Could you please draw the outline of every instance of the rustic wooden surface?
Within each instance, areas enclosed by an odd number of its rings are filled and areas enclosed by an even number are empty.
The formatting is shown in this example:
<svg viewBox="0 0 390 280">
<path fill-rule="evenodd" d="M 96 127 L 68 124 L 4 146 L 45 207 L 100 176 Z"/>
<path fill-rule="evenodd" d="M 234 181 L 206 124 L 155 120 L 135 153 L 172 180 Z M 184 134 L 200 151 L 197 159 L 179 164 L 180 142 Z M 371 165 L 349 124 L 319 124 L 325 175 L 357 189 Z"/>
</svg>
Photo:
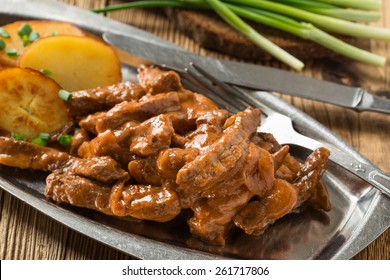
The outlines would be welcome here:
<svg viewBox="0 0 390 280">
<path fill-rule="evenodd" d="M 0 189 L 0 259 L 131 259 L 131 257 L 116 250 L 110 248 L 65 227 Z M 359 113 L 334 106 L 296 98 L 284 97 L 284 98 L 316 119 L 357 149 L 385 172 L 390 173 L 390 163 L 389 159 L 390 149 L 390 115 L 369 112 Z M 339 60 L 319 61 L 308 62 L 303 74 L 309 76 L 362 86 L 379 95 L 390 97 L 390 43 L 378 42 L 368 42 L 367 47 L 379 54 L 389 57 L 386 68 L 377 68 Z M 179 33 L 171 22 L 156 11 L 135 10 L 112 13 L 108 16 L 115 19 L 144 29 L 195 52 L 219 57 L 223 56 L 202 49 L 190 39 Z M 390 230 L 388 230 L 353 259 L 390 259 Z M 61 0 L 64 2 L 87 9 L 101 7 L 107 4 L 114 4 L 124 1 L 102 0 Z M 383 19 L 373 25 L 390 27 L 390 1 L 382 1 L 384 14 Z M 279 63 L 275 62 L 271 66 L 283 68 Z"/>
</svg>

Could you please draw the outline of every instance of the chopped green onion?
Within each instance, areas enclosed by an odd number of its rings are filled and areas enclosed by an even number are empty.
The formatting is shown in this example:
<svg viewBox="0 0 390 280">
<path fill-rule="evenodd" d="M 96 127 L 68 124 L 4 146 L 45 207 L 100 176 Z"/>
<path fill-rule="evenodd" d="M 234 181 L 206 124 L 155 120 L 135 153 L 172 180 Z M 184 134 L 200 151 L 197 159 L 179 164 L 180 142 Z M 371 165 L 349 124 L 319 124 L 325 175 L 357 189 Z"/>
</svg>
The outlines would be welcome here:
<svg viewBox="0 0 390 280">
<path fill-rule="evenodd" d="M 25 35 L 30 35 L 30 34 L 32 31 L 32 29 L 30 25 L 26 23 L 24 23 L 18 30 L 18 35 L 21 37 Z"/>
<path fill-rule="evenodd" d="M 31 42 L 35 42 L 40 36 L 38 32 L 33 31 L 33 32 L 30 33 L 29 37 L 29 41 Z"/>
<path fill-rule="evenodd" d="M 20 38 L 22 38 L 23 46 L 27 46 L 30 42 L 29 37 L 28 35 L 24 35 Z"/>
<path fill-rule="evenodd" d="M 40 69 L 40 72 L 49 77 L 53 75 L 54 74 L 50 71 L 46 69 Z"/>
<path fill-rule="evenodd" d="M 0 51 L 5 49 L 6 45 L 6 44 L 1 38 L 0 40 Z"/>
<path fill-rule="evenodd" d="M 34 144 L 45 147 L 45 145 L 46 147 L 48 143 L 47 140 L 45 140 L 39 137 L 35 138 L 31 141 Z"/>
<path fill-rule="evenodd" d="M 6 48 L 6 54 L 9 56 L 17 56 L 18 54 L 17 55 L 17 50 L 12 48 Z"/>
<path fill-rule="evenodd" d="M 72 95 L 71 93 L 63 89 L 60 89 L 58 93 L 59 97 L 65 101 L 69 101 L 71 99 Z"/>
<path fill-rule="evenodd" d="M 24 140 L 25 138 L 25 136 L 24 135 L 19 133 L 11 132 L 11 137 L 16 140 Z"/>
<path fill-rule="evenodd" d="M 44 140 L 49 141 L 50 139 L 50 134 L 48 133 L 40 133 L 39 138 L 40 138 Z"/>
<path fill-rule="evenodd" d="M 68 134 L 61 134 L 58 138 L 57 140 L 60 145 L 65 146 L 69 146 L 71 144 L 72 136 Z"/>
<path fill-rule="evenodd" d="M 6 38 L 10 38 L 10 35 L 8 31 L 0 27 L 0 37 Z"/>
<path fill-rule="evenodd" d="M 53 36 L 58 36 L 59 34 L 59 32 L 55 31 L 54 31 L 50 34 Z"/>
</svg>

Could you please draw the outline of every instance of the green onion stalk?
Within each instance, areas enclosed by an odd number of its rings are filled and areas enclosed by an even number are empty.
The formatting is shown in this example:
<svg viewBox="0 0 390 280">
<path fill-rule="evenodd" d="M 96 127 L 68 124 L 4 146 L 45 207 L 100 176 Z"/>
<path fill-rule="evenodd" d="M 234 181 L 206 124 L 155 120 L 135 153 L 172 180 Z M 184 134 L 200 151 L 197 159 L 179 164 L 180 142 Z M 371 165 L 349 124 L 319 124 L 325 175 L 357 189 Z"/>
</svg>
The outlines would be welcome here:
<svg viewBox="0 0 390 280">
<path fill-rule="evenodd" d="M 378 66 L 384 66 L 385 58 L 353 46 L 325 32 L 337 33 L 355 37 L 390 41 L 390 30 L 383 28 L 365 25 L 356 22 L 377 21 L 381 16 L 380 12 L 381 5 L 380 0 L 365 0 L 359 1 L 351 0 L 276 0 L 272 1 L 264 0 L 185 0 L 147 1 L 143 0 L 126 3 L 119 5 L 92 10 L 96 12 L 109 12 L 132 8 L 165 7 L 200 9 L 212 9 L 231 26 L 243 34 L 255 44 L 294 69 L 299 71 L 304 67 L 303 63 L 264 37 L 245 22 L 242 18 L 254 21 L 287 32 L 304 39 L 313 41 L 338 53 L 358 61 Z"/>
</svg>

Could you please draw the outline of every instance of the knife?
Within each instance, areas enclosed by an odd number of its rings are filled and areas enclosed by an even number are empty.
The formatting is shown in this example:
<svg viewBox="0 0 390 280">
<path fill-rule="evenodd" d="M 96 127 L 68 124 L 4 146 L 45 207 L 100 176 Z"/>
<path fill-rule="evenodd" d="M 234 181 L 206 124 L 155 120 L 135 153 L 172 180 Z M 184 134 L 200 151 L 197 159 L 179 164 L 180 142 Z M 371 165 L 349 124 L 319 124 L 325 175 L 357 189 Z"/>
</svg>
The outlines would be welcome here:
<svg viewBox="0 0 390 280">
<path fill-rule="evenodd" d="M 259 65 L 216 59 L 209 57 L 196 55 L 179 47 L 171 47 L 162 40 L 161 42 L 146 40 L 136 34 L 124 34 L 105 32 L 103 35 L 104 40 L 108 43 L 134 55 L 147 60 L 153 63 L 167 67 L 180 72 L 188 65 L 192 62 L 204 69 L 206 69 L 218 79 L 228 83 L 258 90 L 273 91 L 289 95 L 328 103 L 360 111 L 373 111 L 385 113 L 390 113 L 390 100 L 376 97 L 360 87 L 351 87 L 330 82 L 302 76 L 296 73 Z"/>
</svg>

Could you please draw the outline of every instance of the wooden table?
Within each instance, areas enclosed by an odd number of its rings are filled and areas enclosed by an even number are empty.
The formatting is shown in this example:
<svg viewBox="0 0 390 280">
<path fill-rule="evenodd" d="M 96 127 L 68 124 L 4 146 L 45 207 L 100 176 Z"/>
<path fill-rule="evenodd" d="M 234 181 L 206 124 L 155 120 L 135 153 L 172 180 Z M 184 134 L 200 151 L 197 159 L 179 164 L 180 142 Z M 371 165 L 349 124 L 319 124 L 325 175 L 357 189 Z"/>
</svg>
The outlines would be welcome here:
<svg viewBox="0 0 390 280">
<path fill-rule="evenodd" d="M 116 250 L 110 248 L 65 227 L 0 189 L 0 243 L 1 259 L 131 259 L 131 257 Z M 321 103 L 288 97 L 284 98 L 316 119 L 358 150 L 365 156 L 387 173 L 390 173 L 390 115 L 368 112 L 360 113 Z M 308 61 L 302 74 L 324 79 L 329 79 L 361 85 L 372 92 L 390 98 L 390 43 L 378 42 L 368 42 L 367 46 L 376 53 L 386 56 L 389 60 L 384 68 L 377 68 L 348 62 L 326 61 Z M 176 31 L 174 25 L 162 15 L 153 11 L 137 10 L 109 13 L 110 17 L 146 30 L 195 52 L 221 57 L 223 56 L 204 50 L 190 39 Z M 353 259 L 390 259 L 390 230 L 388 230 Z M 62 0 L 62 2 L 88 9 L 102 7 L 106 3 L 114 4 L 122 1 L 109 0 Z M 390 28 L 390 1 L 383 1 L 384 18 L 374 25 Z M 275 62 L 271 66 L 284 67 Z"/>
</svg>

